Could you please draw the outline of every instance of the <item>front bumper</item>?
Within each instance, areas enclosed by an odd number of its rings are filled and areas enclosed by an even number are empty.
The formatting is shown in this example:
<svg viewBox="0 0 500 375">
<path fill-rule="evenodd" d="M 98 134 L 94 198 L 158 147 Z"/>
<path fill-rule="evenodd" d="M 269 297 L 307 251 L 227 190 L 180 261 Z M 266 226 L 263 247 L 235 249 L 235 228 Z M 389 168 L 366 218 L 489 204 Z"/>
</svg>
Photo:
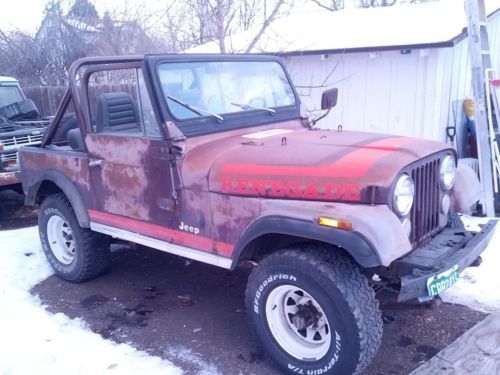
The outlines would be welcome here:
<svg viewBox="0 0 500 375">
<path fill-rule="evenodd" d="M 21 172 L 19 171 L 5 172 L 1 172 L 0 170 L 0 187 L 13 185 L 21 183 Z"/>
<path fill-rule="evenodd" d="M 458 271 L 461 272 L 473 263 L 487 247 L 494 232 L 496 220 L 491 220 L 486 224 L 482 225 L 480 232 L 459 231 L 451 228 L 445 228 L 435 236 L 426 244 L 414 250 L 406 256 L 397 261 L 398 273 L 401 287 L 398 297 L 398 301 L 404 301 L 417 298 L 428 297 L 427 288 L 427 282 L 428 278 L 435 276 L 452 267 L 458 264 Z"/>
</svg>

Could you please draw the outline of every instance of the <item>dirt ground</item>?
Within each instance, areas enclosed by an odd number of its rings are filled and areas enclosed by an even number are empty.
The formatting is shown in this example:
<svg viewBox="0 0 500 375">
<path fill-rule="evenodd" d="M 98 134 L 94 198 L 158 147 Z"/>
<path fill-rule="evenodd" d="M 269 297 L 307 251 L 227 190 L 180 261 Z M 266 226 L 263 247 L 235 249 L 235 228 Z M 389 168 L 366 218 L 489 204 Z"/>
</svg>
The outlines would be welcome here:
<svg viewBox="0 0 500 375">
<path fill-rule="evenodd" d="M 24 196 L 11 190 L 0 191 L 0 230 L 19 228 L 36 225 L 37 221 L 37 213 L 36 209 L 24 205 Z"/>
<path fill-rule="evenodd" d="M 201 369 L 210 373 L 216 370 L 224 374 L 276 374 L 280 373 L 253 340 L 251 330 L 247 325 L 243 302 L 248 269 L 231 272 L 208 265 L 187 260 L 147 248 L 130 248 L 114 245 L 112 271 L 98 278 L 82 284 L 72 284 L 53 276 L 34 287 L 32 292 L 38 295 L 50 311 L 64 313 L 73 318 L 80 318 L 94 331 L 118 343 L 126 342 L 136 348 L 167 359 L 184 369 L 187 374 L 197 374 Z M 409 305 L 388 305 L 383 308 L 384 332 L 382 346 L 375 360 L 363 375 L 407 374 L 434 355 L 486 316 L 462 306 L 443 303 L 436 307 Z M 0 229 L 27 226 L 35 223 L 34 212 L 23 208 L 17 203 L 2 201 L 0 195 Z M 4 216 L 6 211 L 11 219 Z"/>
</svg>

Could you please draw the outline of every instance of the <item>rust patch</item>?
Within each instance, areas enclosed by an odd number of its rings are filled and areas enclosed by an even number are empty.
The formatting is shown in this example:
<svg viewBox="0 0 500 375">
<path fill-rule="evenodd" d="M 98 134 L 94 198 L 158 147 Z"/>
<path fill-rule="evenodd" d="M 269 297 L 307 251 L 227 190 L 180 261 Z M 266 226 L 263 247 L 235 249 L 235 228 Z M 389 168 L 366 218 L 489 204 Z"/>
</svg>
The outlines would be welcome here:
<svg viewBox="0 0 500 375">
<path fill-rule="evenodd" d="M 242 234 L 252 221 L 259 217 L 262 199 L 260 198 L 241 197 L 211 193 L 210 196 L 210 204 L 211 208 L 210 213 L 212 228 L 212 237 L 228 243 L 236 243 Z"/>
<path fill-rule="evenodd" d="M 156 203 L 153 190 L 157 188 L 154 183 L 157 172 L 146 163 L 151 155 L 151 140 L 130 136 L 124 136 L 104 134 L 90 134 L 85 138 L 91 159 L 101 163 L 91 167 L 95 193 L 104 211 L 146 221 L 151 221 L 151 213 Z"/>
<path fill-rule="evenodd" d="M 112 136 L 104 134 L 88 134 L 86 138 L 86 144 L 89 151 L 92 156 L 101 158 L 110 163 L 121 164 L 139 167 L 143 166 L 145 161 L 145 155 L 150 145 L 150 140 L 128 136 Z"/>
<path fill-rule="evenodd" d="M 0 186 L 7 186 L 17 184 L 21 182 L 21 174 L 18 170 L 14 172 L 0 172 Z"/>
<path fill-rule="evenodd" d="M 144 182 L 148 180 L 144 168 L 137 168 L 126 165 L 116 165 L 109 163 L 105 163 L 102 168 L 102 179 L 103 187 L 109 192 L 104 199 L 104 209 L 108 212 L 129 216 L 143 220 L 150 220 L 150 211 L 144 201 L 146 190 L 146 186 Z"/>
</svg>

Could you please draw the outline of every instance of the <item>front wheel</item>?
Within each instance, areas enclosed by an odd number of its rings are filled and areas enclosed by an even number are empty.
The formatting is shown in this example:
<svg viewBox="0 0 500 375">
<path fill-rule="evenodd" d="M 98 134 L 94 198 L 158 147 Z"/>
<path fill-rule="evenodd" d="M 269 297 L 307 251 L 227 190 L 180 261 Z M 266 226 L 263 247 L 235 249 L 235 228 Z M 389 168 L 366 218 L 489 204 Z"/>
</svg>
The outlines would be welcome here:
<svg viewBox="0 0 500 375">
<path fill-rule="evenodd" d="M 348 374 L 359 373 L 374 357 L 379 347 L 382 334 L 381 314 L 374 293 L 367 280 L 352 261 L 333 249 L 305 248 L 287 250 L 270 255 L 259 264 L 250 275 L 246 295 L 246 303 L 249 316 L 259 340 L 267 353 L 286 373 L 313 374 Z"/>
<path fill-rule="evenodd" d="M 80 227 L 71 205 L 64 194 L 55 194 L 46 198 L 41 205 L 38 220 L 40 238 L 43 250 L 47 258 L 57 275 L 66 280 L 76 282 L 81 282 L 92 278 L 104 272 L 109 268 L 110 260 L 109 237 L 93 232 L 89 229 Z"/>
</svg>

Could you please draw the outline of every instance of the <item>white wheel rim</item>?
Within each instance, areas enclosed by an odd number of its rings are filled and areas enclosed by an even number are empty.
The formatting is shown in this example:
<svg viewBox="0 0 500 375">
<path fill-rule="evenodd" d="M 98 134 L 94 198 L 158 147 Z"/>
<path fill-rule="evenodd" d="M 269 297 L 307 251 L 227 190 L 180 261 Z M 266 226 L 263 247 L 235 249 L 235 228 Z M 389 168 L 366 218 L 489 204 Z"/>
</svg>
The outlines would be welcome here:
<svg viewBox="0 0 500 375">
<path fill-rule="evenodd" d="M 47 235 L 50 248 L 53 254 L 59 262 L 68 265 L 74 260 L 75 255 L 76 245 L 71 228 L 70 227 L 63 218 L 57 215 L 52 215 L 47 222 Z"/>
<path fill-rule="evenodd" d="M 328 351 L 331 345 L 331 333 L 332 329 L 322 308 L 316 300 L 308 293 L 302 289 L 292 285 L 281 285 L 271 291 L 266 301 L 266 317 L 269 328 L 274 338 L 281 347 L 285 351 L 292 356 L 300 360 L 309 361 L 316 361 L 322 358 Z M 306 328 L 300 328 L 302 324 L 304 315 L 309 318 L 314 316 L 314 320 L 308 324 Z"/>
</svg>

